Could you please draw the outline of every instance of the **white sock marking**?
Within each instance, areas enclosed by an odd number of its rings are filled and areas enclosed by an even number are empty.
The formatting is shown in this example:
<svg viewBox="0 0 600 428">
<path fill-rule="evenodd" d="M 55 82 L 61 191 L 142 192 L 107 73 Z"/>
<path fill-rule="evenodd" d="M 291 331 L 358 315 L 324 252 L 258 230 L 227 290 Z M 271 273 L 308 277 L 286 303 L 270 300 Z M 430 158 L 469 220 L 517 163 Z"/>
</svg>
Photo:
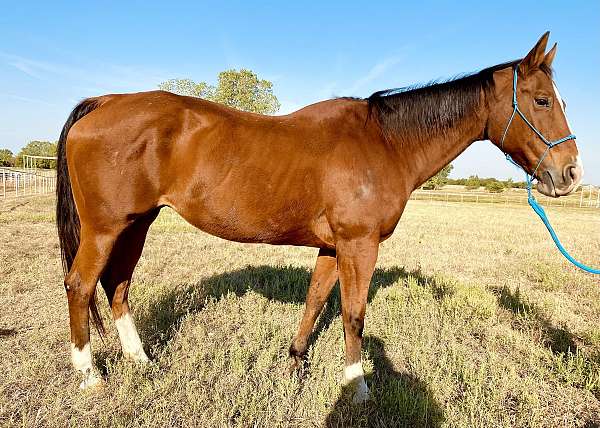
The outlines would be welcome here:
<svg viewBox="0 0 600 428">
<path fill-rule="evenodd" d="M 71 350 L 72 362 L 75 369 L 85 374 L 87 371 L 92 369 L 91 347 L 89 342 L 84 345 L 83 349 L 78 349 L 75 344 L 71 343 Z"/>
<path fill-rule="evenodd" d="M 76 370 L 83 374 L 83 380 L 80 385 L 80 389 L 84 389 L 96 385 L 100 382 L 100 378 L 96 373 L 92 364 L 91 347 L 89 342 L 84 345 L 83 349 L 79 349 L 71 342 L 71 350 L 72 364 Z"/>
<path fill-rule="evenodd" d="M 349 366 L 346 366 L 344 370 L 344 376 L 346 383 L 349 383 L 360 377 L 360 378 L 364 377 L 364 373 L 361 362 L 358 362 L 353 364 Z"/>
<path fill-rule="evenodd" d="M 362 363 L 358 362 L 345 367 L 344 372 L 344 383 L 347 385 L 351 383 L 354 383 L 356 387 L 355 393 L 353 397 L 353 402 L 359 404 L 357 403 L 362 403 L 370 399 L 370 393 L 367 385 L 364 379 L 364 373 Z"/>
<path fill-rule="evenodd" d="M 145 353 L 139 336 L 132 318 L 129 312 L 127 312 L 118 319 L 115 322 L 119 335 L 124 355 L 136 361 L 145 362 L 150 361 Z"/>
</svg>

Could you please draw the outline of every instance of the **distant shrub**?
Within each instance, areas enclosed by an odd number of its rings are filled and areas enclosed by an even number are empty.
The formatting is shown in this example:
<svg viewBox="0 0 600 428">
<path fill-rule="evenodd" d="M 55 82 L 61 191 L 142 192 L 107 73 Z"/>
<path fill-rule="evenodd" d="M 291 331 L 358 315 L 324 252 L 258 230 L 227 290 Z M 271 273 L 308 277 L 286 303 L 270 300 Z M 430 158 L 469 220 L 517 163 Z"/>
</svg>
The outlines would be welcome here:
<svg viewBox="0 0 600 428">
<path fill-rule="evenodd" d="M 448 179 L 447 184 L 459 185 L 463 185 L 469 190 L 474 190 L 484 186 L 487 190 L 490 186 L 500 188 L 497 186 L 501 185 L 503 189 L 518 188 L 522 189 L 526 188 L 526 183 L 522 181 L 518 182 L 515 182 L 511 179 L 503 180 L 499 180 L 495 178 L 481 178 L 476 175 L 473 175 L 468 178 Z"/>
<path fill-rule="evenodd" d="M 505 187 L 503 183 L 499 181 L 491 181 L 487 183 L 486 183 L 485 187 L 488 192 L 493 193 L 500 193 L 504 191 Z"/>
<path fill-rule="evenodd" d="M 476 176 L 471 176 L 466 180 L 464 184 L 468 190 L 473 190 L 478 189 L 481 185 L 481 181 L 478 176 L 474 175 Z"/>
</svg>

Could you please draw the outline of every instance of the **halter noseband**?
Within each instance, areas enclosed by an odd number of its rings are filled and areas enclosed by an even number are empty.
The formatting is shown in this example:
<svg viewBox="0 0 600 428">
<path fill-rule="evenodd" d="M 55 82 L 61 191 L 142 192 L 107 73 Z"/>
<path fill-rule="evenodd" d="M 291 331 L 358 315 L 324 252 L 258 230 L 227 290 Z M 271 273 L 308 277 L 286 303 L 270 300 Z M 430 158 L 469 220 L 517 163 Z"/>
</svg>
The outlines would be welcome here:
<svg viewBox="0 0 600 428">
<path fill-rule="evenodd" d="M 535 176 L 540 165 L 550 150 L 554 147 L 566 141 L 576 139 L 575 135 L 571 134 L 555 141 L 549 141 L 543 135 L 526 117 L 518 107 L 517 98 L 517 81 L 518 65 L 514 68 L 513 87 L 513 110 L 502 136 L 500 144 L 501 150 L 505 153 L 506 159 L 517 167 L 525 172 L 527 184 L 528 199 L 528 203 L 540 218 L 548 230 L 558 249 L 568 261 L 584 271 L 594 274 L 600 274 L 600 269 L 594 269 L 578 261 L 571 256 L 561 243 L 550 223 L 543 208 L 534 197 L 532 193 L 532 180 Z M 517 113 L 530 128 L 542 141 L 547 147 L 541 156 L 531 176 L 525 169 L 515 162 L 509 154 L 504 151 L 504 141 L 515 116 Z"/>
</svg>

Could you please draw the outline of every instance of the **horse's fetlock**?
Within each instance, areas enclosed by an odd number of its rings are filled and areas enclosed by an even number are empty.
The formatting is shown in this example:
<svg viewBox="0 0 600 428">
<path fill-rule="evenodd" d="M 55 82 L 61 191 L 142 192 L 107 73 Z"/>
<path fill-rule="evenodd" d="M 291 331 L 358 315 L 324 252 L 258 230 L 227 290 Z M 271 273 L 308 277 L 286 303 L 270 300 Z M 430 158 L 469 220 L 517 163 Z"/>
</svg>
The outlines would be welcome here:
<svg viewBox="0 0 600 428">
<path fill-rule="evenodd" d="M 289 351 L 290 356 L 299 359 L 305 359 L 306 357 L 307 351 L 307 347 L 306 345 L 302 346 L 297 345 L 295 341 L 294 340 L 290 346 Z"/>
</svg>

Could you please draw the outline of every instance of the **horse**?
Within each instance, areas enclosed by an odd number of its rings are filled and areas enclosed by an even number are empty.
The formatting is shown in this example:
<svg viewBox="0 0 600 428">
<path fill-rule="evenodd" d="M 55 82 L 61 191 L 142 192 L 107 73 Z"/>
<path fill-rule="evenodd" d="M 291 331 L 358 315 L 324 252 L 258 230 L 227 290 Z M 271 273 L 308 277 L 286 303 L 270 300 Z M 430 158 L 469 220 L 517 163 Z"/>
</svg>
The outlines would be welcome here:
<svg viewBox="0 0 600 428">
<path fill-rule="evenodd" d="M 507 125 L 512 112 L 513 76 L 519 75 L 519 85 L 513 89 L 521 111 L 536 128 L 552 139 L 571 134 L 562 99 L 553 80 L 551 66 L 557 50 L 556 44 L 546 53 L 549 32 L 544 34 L 524 58 L 444 81 L 377 92 L 367 98 L 338 98 L 315 103 L 288 115 L 268 116 L 244 112 L 204 100 L 161 91 L 107 95 L 85 99 L 74 108 L 61 131 L 58 147 L 56 215 L 69 311 L 72 365 L 82 380 L 80 388 L 88 388 L 103 382 L 91 359 L 89 317 L 102 335 L 104 329 L 96 301 L 96 286 L 99 281 L 105 291 L 125 357 L 142 362 L 148 361 L 128 304 L 128 289 L 149 228 L 163 206 L 170 207 L 191 224 L 205 232 L 231 241 L 315 247 L 318 253 L 306 297 L 305 311 L 289 349 L 291 365 L 296 368 L 306 360 L 308 337 L 336 281 L 340 283 L 345 349 L 344 382 L 354 389 L 353 401 L 362 402 L 370 398 L 361 361 L 361 349 L 368 290 L 378 255 L 379 244 L 392 235 L 412 192 L 476 141 L 487 139 L 536 178 L 538 191 L 553 198 L 569 194 L 581 181 L 583 170 L 574 137 L 548 152 L 533 130 L 519 117 Z"/>
</svg>

